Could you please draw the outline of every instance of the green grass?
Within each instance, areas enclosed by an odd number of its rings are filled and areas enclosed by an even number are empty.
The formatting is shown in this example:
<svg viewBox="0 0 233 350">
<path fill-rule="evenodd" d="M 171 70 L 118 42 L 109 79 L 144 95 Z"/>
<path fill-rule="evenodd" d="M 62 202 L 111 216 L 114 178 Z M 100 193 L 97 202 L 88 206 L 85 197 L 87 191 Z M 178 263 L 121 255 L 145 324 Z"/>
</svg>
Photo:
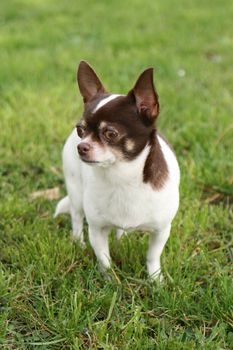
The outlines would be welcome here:
<svg viewBox="0 0 233 350">
<path fill-rule="evenodd" d="M 185 349 L 233 349 L 232 312 L 233 289 L 231 272 L 233 259 L 232 240 L 232 198 L 233 194 L 232 153 L 233 126 L 232 121 L 233 52 L 232 29 L 233 8 L 229 0 L 218 1 L 182 0 L 175 3 L 171 0 L 149 1 L 108 1 L 2 0 L 0 15 L 0 199 L 0 348 L 7 349 Z M 31 192 L 58 186 L 65 194 L 60 155 L 64 141 L 81 115 L 82 103 L 75 81 L 76 68 L 80 59 L 85 59 L 93 65 L 111 91 L 125 93 L 132 87 L 139 72 L 148 66 L 155 67 L 155 79 L 161 102 L 160 128 L 175 148 L 182 170 L 180 210 L 173 224 L 170 238 L 162 257 L 162 263 L 165 279 L 163 286 L 150 283 L 147 279 L 145 260 L 148 236 L 137 234 L 126 237 L 118 243 L 112 235 L 111 248 L 114 264 L 111 280 L 105 280 L 98 270 L 95 257 L 89 244 L 85 250 L 70 241 L 70 219 L 64 215 L 53 221 L 52 217 L 56 202 L 43 199 L 30 200 Z M 184 78 L 178 75 L 180 68 L 186 71 Z"/>
</svg>

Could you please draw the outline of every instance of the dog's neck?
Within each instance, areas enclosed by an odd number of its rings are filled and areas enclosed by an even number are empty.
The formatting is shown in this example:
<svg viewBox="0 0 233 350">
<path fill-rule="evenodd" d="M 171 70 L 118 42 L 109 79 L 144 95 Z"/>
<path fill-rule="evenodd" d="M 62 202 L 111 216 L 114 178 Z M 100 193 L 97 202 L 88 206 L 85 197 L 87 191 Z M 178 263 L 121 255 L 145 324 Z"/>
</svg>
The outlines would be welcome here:
<svg viewBox="0 0 233 350">
<path fill-rule="evenodd" d="M 151 146 L 148 143 L 134 160 L 128 161 L 122 161 L 124 160 L 117 161 L 113 164 L 107 167 L 92 167 L 93 171 L 97 177 L 101 177 L 105 180 L 113 185 L 122 185 L 137 186 L 143 182 L 143 172 L 147 157 L 149 156 Z"/>
<path fill-rule="evenodd" d="M 105 181 L 109 183 L 113 186 L 139 186 L 143 183 L 149 183 L 153 188 L 158 190 L 162 188 L 168 176 L 168 167 L 160 143 L 158 135 L 154 132 L 151 138 L 143 149 L 135 159 L 130 161 L 119 161 L 107 167 L 92 167 L 95 176 L 101 178 Z"/>
</svg>

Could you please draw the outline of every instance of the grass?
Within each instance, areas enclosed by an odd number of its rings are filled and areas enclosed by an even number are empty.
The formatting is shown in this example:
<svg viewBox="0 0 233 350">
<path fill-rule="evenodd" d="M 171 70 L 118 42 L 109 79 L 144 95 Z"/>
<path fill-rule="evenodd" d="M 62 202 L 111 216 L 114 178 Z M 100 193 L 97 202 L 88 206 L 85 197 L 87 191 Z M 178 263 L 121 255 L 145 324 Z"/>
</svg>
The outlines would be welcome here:
<svg viewBox="0 0 233 350">
<path fill-rule="evenodd" d="M 232 282 L 232 182 L 232 93 L 233 79 L 232 58 L 233 54 L 232 25 L 233 8 L 228 1 L 180 1 L 175 4 L 171 0 L 155 1 L 98 1 L 6 0 L 1 2 L 0 63 L 0 119 L 1 123 L 0 142 L 0 262 L 0 348 L 5 349 L 191 349 L 233 349 L 232 312 L 233 289 Z M 86 59 L 94 66 L 112 92 L 126 93 L 132 86 L 139 72 L 148 66 L 155 66 L 155 79 L 161 102 L 160 129 L 175 147 L 182 172 L 180 210 L 173 224 L 171 236 L 162 257 L 162 263 L 165 279 L 163 286 L 149 283 L 145 268 L 145 258 L 148 236 L 136 233 L 122 239 L 119 243 L 111 236 L 111 250 L 114 262 L 111 280 L 104 280 L 98 270 L 95 258 L 89 244 L 85 250 L 70 241 L 70 219 L 64 215 L 53 221 L 52 217 L 56 202 L 43 199 L 29 200 L 32 192 L 58 186 L 65 194 L 60 155 L 64 141 L 81 115 L 82 103 L 76 87 L 75 72 L 79 59 Z"/>
</svg>

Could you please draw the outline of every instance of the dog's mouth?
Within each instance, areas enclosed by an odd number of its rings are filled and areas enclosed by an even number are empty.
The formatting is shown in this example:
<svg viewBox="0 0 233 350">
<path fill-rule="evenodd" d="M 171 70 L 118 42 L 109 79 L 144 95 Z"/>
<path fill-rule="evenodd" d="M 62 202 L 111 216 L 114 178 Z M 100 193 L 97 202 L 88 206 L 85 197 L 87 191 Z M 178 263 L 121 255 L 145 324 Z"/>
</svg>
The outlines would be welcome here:
<svg viewBox="0 0 233 350">
<path fill-rule="evenodd" d="M 87 157 L 79 155 L 80 160 L 85 163 L 91 165 L 101 165 L 102 162 L 100 161 L 96 161 L 98 160 L 91 159 Z"/>
<path fill-rule="evenodd" d="M 112 163 L 113 165 L 113 160 L 109 159 L 102 161 L 91 160 L 80 156 L 80 159 L 82 162 L 91 166 L 103 167 L 107 167 L 111 165 Z"/>
<path fill-rule="evenodd" d="M 83 162 L 90 164 L 97 164 L 102 163 L 100 161 L 88 160 L 80 157 Z"/>
</svg>

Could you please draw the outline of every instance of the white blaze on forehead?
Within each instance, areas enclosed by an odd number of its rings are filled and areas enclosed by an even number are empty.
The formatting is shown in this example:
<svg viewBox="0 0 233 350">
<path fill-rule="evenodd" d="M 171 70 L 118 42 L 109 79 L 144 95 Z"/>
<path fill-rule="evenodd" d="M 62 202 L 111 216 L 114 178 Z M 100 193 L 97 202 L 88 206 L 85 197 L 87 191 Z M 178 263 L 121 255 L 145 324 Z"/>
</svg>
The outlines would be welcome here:
<svg viewBox="0 0 233 350">
<path fill-rule="evenodd" d="M 103 106 L 112 100 L 120 96 L 123 96 L 118 94 L 117 94 L 113 94 L 101 100 L 97 105 L 93 111 L 93 113 L 94 113 Z"/>
</svg>

